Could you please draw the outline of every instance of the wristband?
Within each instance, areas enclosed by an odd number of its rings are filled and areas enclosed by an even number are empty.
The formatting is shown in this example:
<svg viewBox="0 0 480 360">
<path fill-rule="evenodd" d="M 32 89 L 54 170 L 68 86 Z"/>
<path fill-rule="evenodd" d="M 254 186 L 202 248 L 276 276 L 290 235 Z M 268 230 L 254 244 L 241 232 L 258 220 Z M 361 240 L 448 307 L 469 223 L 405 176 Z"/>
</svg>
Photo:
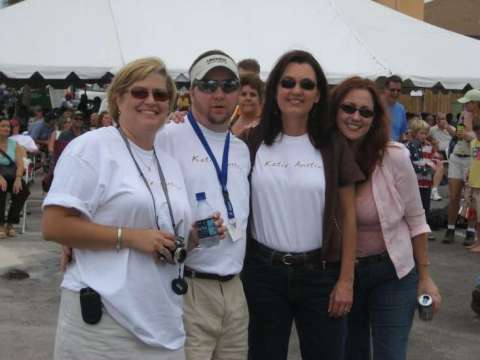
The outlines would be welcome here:
<svg viewBox="0 0 480 360">
<path fill-rule="evenodd" d="M 119 227 L 117 229 L 117 234 L 116 245 L 115 247 L 117 252 L 119 252 L 123 247 L 123 234 L 122 229 L 123 228 Z"/>
</svg>

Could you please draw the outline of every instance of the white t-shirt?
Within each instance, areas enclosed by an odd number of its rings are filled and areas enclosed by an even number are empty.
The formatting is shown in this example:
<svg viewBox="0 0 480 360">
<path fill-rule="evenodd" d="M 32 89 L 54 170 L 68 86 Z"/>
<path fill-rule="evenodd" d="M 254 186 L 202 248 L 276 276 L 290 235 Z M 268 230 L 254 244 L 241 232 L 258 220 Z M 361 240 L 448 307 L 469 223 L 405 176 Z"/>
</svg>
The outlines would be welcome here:
<svg viewBox="0 0 480 360">
<path fill-rule="evenodd" d="M 241 234 L 241 239 L 234 242 L 229 234 L 216 246 L 209 248 L 197 248 L 189 253 L 185 265 L 196 271 L 221 275 L 237 274 L 242 271 L 246 245 L 246 230 L 249 212 L 249 187 L 248 176 L 250 169 L 250 162 L 249 151 L 245 143 L 231 134 L 230 141 L 228 175 L 227 187 L 234 211 L 237 225 Z M 187 118 L 182 124 L 168 124 L 157 133 L 156 145 L 167 152 L 178 161 L 182 169 L 193 215 L 197 206 L 195 194 L 199 192 L 205 192 L 208 202 L 213 209 L 220 212 L 225 222 L 229 221 L 216 170 Z M 205 128 L 199 124 L 219 164 L 221 166 L 226 135 L 226 132 L 218 133 Z"/>
<path fill-rule="evenodd" d="M 438 149 L 441 151 L 446 151 L 452 138 L 452 137 L 448 132 L 446 129 L 440 129 L 437 124 L 430 129 L 429 134 L 432 137 L 437 141 L 438 141 Z M 454 128 L 449 125 L 446 126 L 448 126 L 454 130 Z"/>
<path fill-rule="evenodd" d="M 89 286 L 100 294 L 107 312 L 120 324 L 148 345 L 176 349 L 183 347 L 185 337 L 182 320 L 182 297 L 174 294 L 170 282 L 178 276 L 178 266 L 155 262 L 152 256 L 126 247 L 119 252 L 115 250 L 94 251 L 74 249 L 74 262 L 68 267 L 61 286 L 74 291 Z M 80 135 L 68 145 L 56 165 L 52 186 L 42 206 L 55 205 L 76 209 L 85 217 L 98 224 L 136 228 L 156 229 L 152 198 L 138 172 L 124 142 L 119 133 L 114 127 L 107 127 Z M 182 173 L 176 161 L 156 147 L 157 154 L 165 176 L 176 223 L 183 219 L 178 233 L 185 237 L 191 224 L 191 215 Z M 130 141 L 132 150 L 153 191 L 157 210 L 159 228 L 173 233 L 166 199 L 162 190 L 156 164 L 153 160 L 153 151 L 144 151 Z"/>
<path fill-rule="evenodd" d="M 261 145 L 258 150 L 252 175 L 252 186 L 253 236 L 259 242 L 275 250 L 287 252 L 303 252 L 317 249 L 322 246 L 324 205 L 325 201 L 325 178 L 323 161 L 320 151 L 315 149 L 311 143 L 307 134 L 294 137 L 280 134 L 272 146 Z"/>
<path fill-rule="evenodd" d="M 31 136 L 27 135 L 17 134 L 18 135 L 13 135 L 9 137 L 14 140 L 18 143 L 18 144 L 22 146 L 29 152 L 34 152 L 38 151 L 38 148 Z"/>
</svg>

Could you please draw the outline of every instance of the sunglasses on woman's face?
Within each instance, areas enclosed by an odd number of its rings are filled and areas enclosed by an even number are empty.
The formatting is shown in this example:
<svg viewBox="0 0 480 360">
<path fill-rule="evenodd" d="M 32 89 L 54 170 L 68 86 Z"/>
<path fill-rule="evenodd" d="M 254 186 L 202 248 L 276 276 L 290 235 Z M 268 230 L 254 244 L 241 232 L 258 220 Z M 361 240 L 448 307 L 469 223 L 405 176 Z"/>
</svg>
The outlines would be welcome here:
<svg viewBox="0 0 480 360">
<path fill-rule="evenodd" d="M 240 85 L 239 80 L 235 79 L 228 79 L 226 80 L 195 80 L 193 85 L 197 86 L 200 91 L 205 93 L 212 94 L 220 87 L 224 93 L 228 94 L 233 92 L 239 89 Z"/>
<path fill-rule="evenodd" d="M 341 106 L 340 104 L 340 109 L 344 112 L 351 115 L 358 111 L 361 116 L 365 118 L 372 118 L 374 115 L 374 111 L 367 108 L 358 108 L 355 106 L 351 104 L 342 104 Z"/>
<path fill-rule="evenodd" d="M 314 90 L 316 86 L 315 82 L 307 78 L 306 78 L 299 80 L 299 85 L 301 89 L 308 91 L 310 91 Z M 297 85 L 297 81 L 295 79 L 289 78 L 283 78 L 280 82 L 280 86 L 285 89 L 292 89 Z"/>
<path fill-rule="evenodd" d="M 167 91 L 163 89 L 152 89 L 152 90 L 142 87 L 134 87 L 129 91 L 132 97 L 139 100 L 146 100 L 151 92 L 154 101 L 160 102 L 163 102 L 168 101 L 170 97 L 168 91 Z"/>
</svg>

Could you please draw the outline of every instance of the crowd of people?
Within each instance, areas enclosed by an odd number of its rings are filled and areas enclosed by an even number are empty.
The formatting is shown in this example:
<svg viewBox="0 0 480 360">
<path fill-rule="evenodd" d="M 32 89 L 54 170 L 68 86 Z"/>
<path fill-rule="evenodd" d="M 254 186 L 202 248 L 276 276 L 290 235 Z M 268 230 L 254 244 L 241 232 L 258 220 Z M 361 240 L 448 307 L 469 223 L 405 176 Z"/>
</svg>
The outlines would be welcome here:
<svg viewBox="0 0 480 360">
<path fill-rule="evenodd" d="M 466 106 L 456 122 L 450 114 L 409 114 L 399 102 L 403 79 L 391 75 L 380 89 L 374 81 L 358 77 L 346 79 L 331 90 L 320 64 L 308 51 L 291 50 L 280 57 L 264 83 L 259 77 L 260 67 L 253 58 L 236 63 L 228 54 L 214 49 L 197 56 L 190 68 L 189 109 L 175 113 L 176 89 L 164 63 L 155 57 L 135 60 L 118 71 L 107 91 L 108 111 L 88 113 L 68 108 L 43 114 L 37 107 L 27 130 L 37 148 L 51 156 L 42 223 L 44 238 L 63 245 L 62 262 L 65 268 L 55 345 L 55 359 L 105 358 L 186 359 L 286 359 L 292 325 L 295 320 L 303 359 L 406 359 L 409 335 L 420 294 L 431 296 L 433 313 L 440 309 L 441 295 L 429 272 L 428 240 L 433 240 L 428 222 L 431 201 L 441 200 L 439 186 L 448 180 L 448 225 L 443 243 L 455 241 L 455 226 L 462 199 L 470 221 L 463 244 L 480 253 L 480 243 L 474 240 L 480 209 L 480 90 L 471 90 L 458 100 Z M 200 246 L 196 211 L 200 192 L 206 194 L 220 241 L 213 247 Z M 18 129 L 14 136 L 22 134 L 16 119 L 0 121 Z M 186 260 L 175 257 L 178 249 L 187 249 Z M 20 194 L 24 184 L 13 181 L 12 189 Z M 15 210 L 7 224 L 16 220 Z"/>
</svg>

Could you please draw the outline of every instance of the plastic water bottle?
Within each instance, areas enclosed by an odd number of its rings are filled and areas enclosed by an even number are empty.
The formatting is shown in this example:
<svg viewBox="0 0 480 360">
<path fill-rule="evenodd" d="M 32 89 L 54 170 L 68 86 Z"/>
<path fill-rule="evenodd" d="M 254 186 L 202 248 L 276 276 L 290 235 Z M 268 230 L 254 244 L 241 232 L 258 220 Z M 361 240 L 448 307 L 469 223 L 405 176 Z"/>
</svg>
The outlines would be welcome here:
<svg viewBox="0 0 480 360">
<path fill-rule="evenodd" d="M 214 221 L 213 216 L 214 211 L 206 200 L 206 196 L 204 192 L 199 192 L 201 193 L 196 193 L 197 207 L 195 217 L 196 220 L 195 223 L 198 233 L 199 241 L 199 247 L 207 248 L 212 247 L 218 245 L 219 241 L 219 237 L 218 233 L 217 228 Z"/>
</svg>

